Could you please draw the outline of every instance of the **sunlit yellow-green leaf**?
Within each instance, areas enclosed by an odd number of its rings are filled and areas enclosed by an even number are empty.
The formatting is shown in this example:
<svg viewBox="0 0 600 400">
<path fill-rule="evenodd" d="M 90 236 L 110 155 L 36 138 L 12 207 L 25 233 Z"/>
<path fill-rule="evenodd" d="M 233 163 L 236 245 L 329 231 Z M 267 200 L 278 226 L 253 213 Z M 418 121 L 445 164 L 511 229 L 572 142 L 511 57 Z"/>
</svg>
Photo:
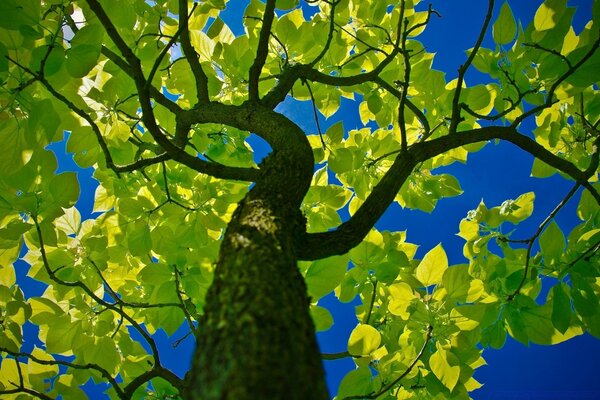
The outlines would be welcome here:
<svg viewBox="0 0 600 400">
<path fill-rule="evenodd" d="M 353 355 L 358 356 L 363 356 L 368 355 L 380 347 L 381 339 L 381 334 L 372 326 L 364 324 L 359 324 L 352 332 L 348 341 L 348 352 Z"/>
<path fill-rule="evenodd" d="M 423 285 L 428 286 L 441 283 L 444 273 L 448 267 L 448 260 L 445 252 L 441 244 L 439 244 L 429 251 L 423 258 L 416 269 L 416 276 Z"/>
<path fill-rule="evenodd" d="M 458 365 L 458 360 L 455 355 L 438 345 L 436 345 L 437 351 L 431 355 L 429 362 L 430 368 L 437 378 L 451 391 L 452 391 L 458 382 L 460 374 L 460 366 Z"/>
</svg>

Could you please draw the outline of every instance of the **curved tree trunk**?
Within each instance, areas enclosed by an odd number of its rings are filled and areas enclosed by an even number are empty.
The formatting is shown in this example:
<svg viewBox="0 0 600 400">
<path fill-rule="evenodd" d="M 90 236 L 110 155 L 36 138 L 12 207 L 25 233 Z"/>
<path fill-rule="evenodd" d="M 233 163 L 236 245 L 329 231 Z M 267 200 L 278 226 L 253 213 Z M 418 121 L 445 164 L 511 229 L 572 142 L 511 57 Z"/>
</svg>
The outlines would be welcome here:
<svg viewBox="0 0 600 400">
<path fill-rule="evenodd" d="M 305 232 L 305 221 L 298 208 L 308 188 L 313 170 L 312 153 L 307 143 L 301 143 L 294 152 L 275 150 L 261 165 L 262 176 L 238 206 L 226 231 L 223 241 L 213 283 L 207 295 L 204 316 L 200 323 L 196 351 L 186 398 L 207 400 L 226 399 L 244 400 L 269 399 L 311 400 L 328 399 L 323 369 L 312 320 L 309 313 L 309 300 L 303 278 L 298 270 L 295 243 L 299 234 Z"/>
</svg>

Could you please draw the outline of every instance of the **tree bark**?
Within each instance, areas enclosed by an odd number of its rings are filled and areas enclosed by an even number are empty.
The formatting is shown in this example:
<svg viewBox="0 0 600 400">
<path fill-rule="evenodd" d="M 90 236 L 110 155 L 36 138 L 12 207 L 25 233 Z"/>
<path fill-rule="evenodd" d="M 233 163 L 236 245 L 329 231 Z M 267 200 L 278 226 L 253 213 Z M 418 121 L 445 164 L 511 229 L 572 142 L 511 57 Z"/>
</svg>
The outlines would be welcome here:
<svg viewBox="0 0 600 400">
<path fill-rule="evenodd" d="M 295 150 L 274 151 L 261 165 L 261 176 L 235 211 L 224 235 L 213 283 L 207 295 L 203 318 L 200 322 L 196 349 L 188 387 L 185 397 L 189 399 L 215 400 L 232 399 L 240 400 L 271 399 L 316 400 L 329 398 L 325 383 L 322 363 L 309 310 L 310 303 L 303 278 L 297 267 L 296 237 L 305 232 L 305 221 L 298 208 L 308 188 L 313 171 L 312 152 L 307 142 L 301 142 Z"/>
</svg>

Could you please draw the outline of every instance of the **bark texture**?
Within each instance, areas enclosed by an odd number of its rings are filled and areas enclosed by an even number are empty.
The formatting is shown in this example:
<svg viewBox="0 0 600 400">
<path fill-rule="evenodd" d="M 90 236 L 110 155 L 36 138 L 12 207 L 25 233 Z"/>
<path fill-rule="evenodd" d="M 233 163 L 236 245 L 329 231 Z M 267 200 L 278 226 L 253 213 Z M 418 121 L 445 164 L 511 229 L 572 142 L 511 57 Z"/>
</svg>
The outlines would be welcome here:
<svg viewBox="0 0 600 400">
<path fill-rule="evenodd" d="M 226 231 L 223 241 L 213 283 L 207 295 L 204 317 L 200 325 L 196 351 L 186 398 L 207 400 L 220 399 L 279 399 L 316 400 L 328 398 L 323 369 L 312 320 L 309 313 L 309 302 L 304 281 L 297 267 L 296 239 L 300 233 L 305 232 L 305 222 L 298 208 L 309 186 L 312 173 L 312 153 L 306 141 L 287 131 L 291 141 L 299 139 L 295 149 L 287 143 L 288 149 L 275 149 L 267 159 L 261 163 L 261 175 L 251 190 L 238 206 Z"/>
</svg>

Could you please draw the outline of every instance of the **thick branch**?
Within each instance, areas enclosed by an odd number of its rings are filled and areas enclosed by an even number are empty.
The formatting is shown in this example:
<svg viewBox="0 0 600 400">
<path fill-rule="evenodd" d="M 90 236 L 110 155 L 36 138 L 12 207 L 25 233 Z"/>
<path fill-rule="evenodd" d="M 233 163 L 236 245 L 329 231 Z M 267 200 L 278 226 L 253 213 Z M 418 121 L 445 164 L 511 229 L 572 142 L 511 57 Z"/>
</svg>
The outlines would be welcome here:
<svg viewBox="0 0 600 400">
<path fill-rule="evenodd" d="M 183 386 L 183 380 L 177 376 L 171 371 L 161 367 L 159 368 L 155 368 L 146 372 L 132 380 L 123 390 L 124 398 L 130 399 L 133 395 L 136 390 L 142 385 L 148 382 L 152 379 L 158 377 L 162 378 L 181 391 Z"/>
<path fill-rule="evenodd" d="M 555 155 L 533 140 L 518 133 L 513 127 L 485 127 L 441 137 L 430 141 L 413 144 L 407 151 L 399 153 L 390 168 L 372 191 L 363 204 L 351 218 L 342 224 L 335 231 L 307 234 L 298 241 L 299 260 L 315 260 L 334 255 L 344 254 L 354 247 L 359 244 L 392 202 L 400 189 L 412 172 L 416 165 L 429 159 L 453 149 L 469 144 L 496 139 L 504 140 L 512 143 L 528 153 L 569 176 L 578 183 L 585 184 L 590 176 L 589 172 L 580 170 L 571 163 Z"/>
<path fill-rule="evenodd" d="M 255 59 L 249 70 L 249 100 L 254 101 L 259 99 L 258 87 L 260 74 L 268 56 L 268 46 L 271 33 L 272 24 L 275 16 L 275 6 L 276 0 L 267 0 L 260 33 L 258 46 Z"/>
<path fill-rule="evenodd" d="M 146 80 L 143 74 L 140 61 L 120 36 L 111 20 L 97 0 L 87 0 L 90 7 L 96 15 L 113 41 L 119 49 L 131 67 L 131 72 L 138 92 L 140 105 L 142 112 L 142 120 L 145 127 L 157 143 L 163 148 L 170 158 L 183 164 L 199 172 L 204 173 L 219 178 L 239 180 L 252 181 L 257 177 L 256 170 L 248 168 L 227 167 L 219 164 L 207 162 L 189 154 L 172 143 L 161 131 L 155 118 L 152 106 L 150 89 L 146 84 Z"/>
<path fill-rule="evenodd" d="M 204 72 L 200 63 L 196 52 L 191 43 L 189 32 L 189 27 L 188 4 L 188 0 L 179 0 L 179 26 L 178 30 L 181 31 L 181 46 L 185 57 L 189 65 L 194 76 L 196 86 L 197 96 L 199 103 L 205 103 L 209 101 L 208 86 L 208 80 L 207 76 Z M 193 3 L 195 8 L 197 3 Z"/>
</svg>

